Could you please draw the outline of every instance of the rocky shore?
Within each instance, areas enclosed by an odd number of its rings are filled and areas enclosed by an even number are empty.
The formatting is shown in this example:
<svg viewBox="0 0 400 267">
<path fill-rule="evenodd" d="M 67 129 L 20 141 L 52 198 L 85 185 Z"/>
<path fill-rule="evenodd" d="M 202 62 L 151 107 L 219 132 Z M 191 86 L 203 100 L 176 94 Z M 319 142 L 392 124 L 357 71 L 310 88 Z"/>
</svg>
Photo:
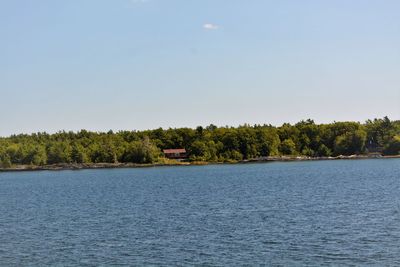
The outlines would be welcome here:
<svg viewBox="0 0 400 267">
<path fill-rule="evenodd" d="M 385 156 L 378 154 L 369 154 L 365 155 L 351 155 L 347 156 L 341 155 L 334 157 L 318 157 L 296 156 L 275 156 L 263 157 L 246 160 L 240 161 L 244 163 L 249 162 L 258 162 L 279 161 L 306 161 L 327 160 L 344 160 L 349 159 L 347 160 L 356 159 L 375 159 L 396 158 L 400 158 L 400 155 Z"/>
<path fill-rule="evenodd" d="M 173 166 L 190 165 L 190 163 L 177 162 L 172 164 L 146 164 L 124 163 L 82 163 L 60 164 L 56 164 L 39 166 L 29 165 L 19 165 L 13 166 L 9 168 L 0 168 L 0 171 L 34 171 L 49 170 L 53 171 L 62 170 L 71 170 L 94 169 L 100 169 L 123 168 L 136 168 L 145 167 L 168 166 Z"/>
<path fill-rule="evenodd" d="M 228 162 L 191 162 L 179 161 L 167 163 L 141 164 L 131 163 L 81 163 L 59 164 L 45 165 L 41 166 L 27 165 L 16 165 L 9 168 L 0 168 L 0 172 L 27 171 L 42 171 L 46 170 L 50 171 L 67 170 L 97 169 L 126 168 L 162 167 L 163 166 L 190 166 L 197 165 L 220 164 L 243 164 L 250 163 L 273 162 L 305 161 L 328 160 L 374 159 L 400 158 L 400 155 L 391 156 L 373 155 L 352 155 L 350 156 L 324 157 L 287 156 L 278 156 L 262 157 L 240 161 Z"/>
</svg>

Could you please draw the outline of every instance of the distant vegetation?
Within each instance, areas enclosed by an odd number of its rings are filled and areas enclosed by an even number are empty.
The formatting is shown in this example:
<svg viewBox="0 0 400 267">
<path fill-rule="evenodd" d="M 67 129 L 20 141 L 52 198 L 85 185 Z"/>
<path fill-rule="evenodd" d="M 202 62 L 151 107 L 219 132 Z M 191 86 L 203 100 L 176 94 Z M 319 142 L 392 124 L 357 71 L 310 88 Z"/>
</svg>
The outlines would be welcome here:
<svg viewBox="0 0 400 267">
<path fill-rule="evenodd" d="M 367 120 L 364 124 L 356 122 L 336 122 L 329 124 L 316 124 L 311 120 L 302 121 L 294 125 L 284 124 L 279 127 L 268 125 L 245 125 L 237 127 L 218 127 L 211 125 L 204 128 L 200 126 L 195 129 L 188 128 L 168 129 L 159 129 L 143 131 L 127 131 L 100 133 L 83 130 L 76 133 L 72 132 L 59 132 L 55 134 L 39 133 L 28 135 L 23 134 L 0 138 L 0 167 L 5 168 L 15 165 L 41 165 L 63 163 L 154 163 L 163 160 L 162 150 L 168 148 L 186 148 L 190 161 L 227 162 L 260 157 L 285 155 L 319 157 L 343 155 L 362 154 L 376 152 L 388 155 L 398 155 L 400 151 L 400 121 L 391 121 L 386 117 L 382 119 Z"/>
</svg>

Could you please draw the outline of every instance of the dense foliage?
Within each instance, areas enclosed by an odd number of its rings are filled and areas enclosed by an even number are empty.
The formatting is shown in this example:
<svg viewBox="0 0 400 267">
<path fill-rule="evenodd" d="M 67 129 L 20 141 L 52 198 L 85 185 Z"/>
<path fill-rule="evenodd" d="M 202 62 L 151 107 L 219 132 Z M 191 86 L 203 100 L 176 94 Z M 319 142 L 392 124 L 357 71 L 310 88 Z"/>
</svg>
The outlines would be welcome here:
<svg viewBox="0 0 400 267">
<path fill-rule="evenodd" d="M 204 128 L 200 126 L 195 129 L 188 128 L 168 129 L 159 129 L 143 131 L 127 131 L 100 133 L 83 130 L 76 133 L 72 132 L 59 132 L 55 134 L 39 133 L 29 135 L 21 134 L 0 139 L 0 167 L 6 168 L 15 165 L 25 164 L 40 165 L 62 163 L 113 163 L 122 162 L 145 163 L 154 163 L 163 158 L 162 150 L 168 148 L 186 148 L 191 161 L 233 161 L 260 157 L 286 155 L 315 157 L 360 154 L 375 152 L 391 155 L 400 154 L 400 121 L 391 121 L 386 117 L 382 119 L 369 120 L 363 124 L 356 122 L 336 122 L 329 124 L 316 124 L 311 120 L 302 121 L 294 125 L 284 124 L 279 127 L 268 125 L 245 125 L 237 127 L 218 127 L 211 125 Z"/>
</svg>

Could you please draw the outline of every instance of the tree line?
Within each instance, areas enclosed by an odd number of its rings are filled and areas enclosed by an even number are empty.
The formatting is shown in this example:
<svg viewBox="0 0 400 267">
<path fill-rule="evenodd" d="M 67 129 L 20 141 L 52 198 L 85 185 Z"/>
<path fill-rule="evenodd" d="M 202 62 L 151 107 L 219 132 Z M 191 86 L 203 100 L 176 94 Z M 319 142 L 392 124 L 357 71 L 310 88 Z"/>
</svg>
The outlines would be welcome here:
<svg viewBox="0 0 400 267">
<path fill-rule="evenodd" d="M 328 124 L 317 124 L 312 120 L 304 120 L 292 125 L 287 123 L 277 127 L 270 125 L 250 125 L 246 124 L 238 127 L 219 127 L 212 125 L 205 127 L 200 126 L 194 129 L 190 128 L 160 129 L 142 131 L 94 132 L 83 130 L 76 132 L 60 132 L 53 134 L 44 133 L 24 134 L 15 135 L 0 138 L 0 167 L 5 168 L 15 165 L 42 165 L 64 163 L 154 163 L 164 159 L 162 149 L 175 148 L 185 148 L 188 153 L 188 161 L 228 162 L 261 157 L 286 155 L 295 156 L 325 157 L 330 156 L 376 153 L 387 155 L 400 155 L 400 121 L 391 121 L 388 117 L 380 119 L 369 120 L 364 123 L 354 122 L 336 122 Z"/>
</svg>

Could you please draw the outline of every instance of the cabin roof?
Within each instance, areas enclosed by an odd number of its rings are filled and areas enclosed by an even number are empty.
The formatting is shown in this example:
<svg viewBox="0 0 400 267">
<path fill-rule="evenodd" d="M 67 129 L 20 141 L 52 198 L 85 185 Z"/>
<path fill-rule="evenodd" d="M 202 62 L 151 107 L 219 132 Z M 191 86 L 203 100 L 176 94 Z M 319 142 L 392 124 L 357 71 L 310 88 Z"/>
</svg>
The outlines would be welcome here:
<svg viewBox="0 0 400 267">
<path fill-rule="evenodd" d="M 181 149 L 164 149 L 163 152 L 164 154 L 179 153 L 186 153 L 186 150 L 183 148 L 179 148 Z"/>
</svg>

